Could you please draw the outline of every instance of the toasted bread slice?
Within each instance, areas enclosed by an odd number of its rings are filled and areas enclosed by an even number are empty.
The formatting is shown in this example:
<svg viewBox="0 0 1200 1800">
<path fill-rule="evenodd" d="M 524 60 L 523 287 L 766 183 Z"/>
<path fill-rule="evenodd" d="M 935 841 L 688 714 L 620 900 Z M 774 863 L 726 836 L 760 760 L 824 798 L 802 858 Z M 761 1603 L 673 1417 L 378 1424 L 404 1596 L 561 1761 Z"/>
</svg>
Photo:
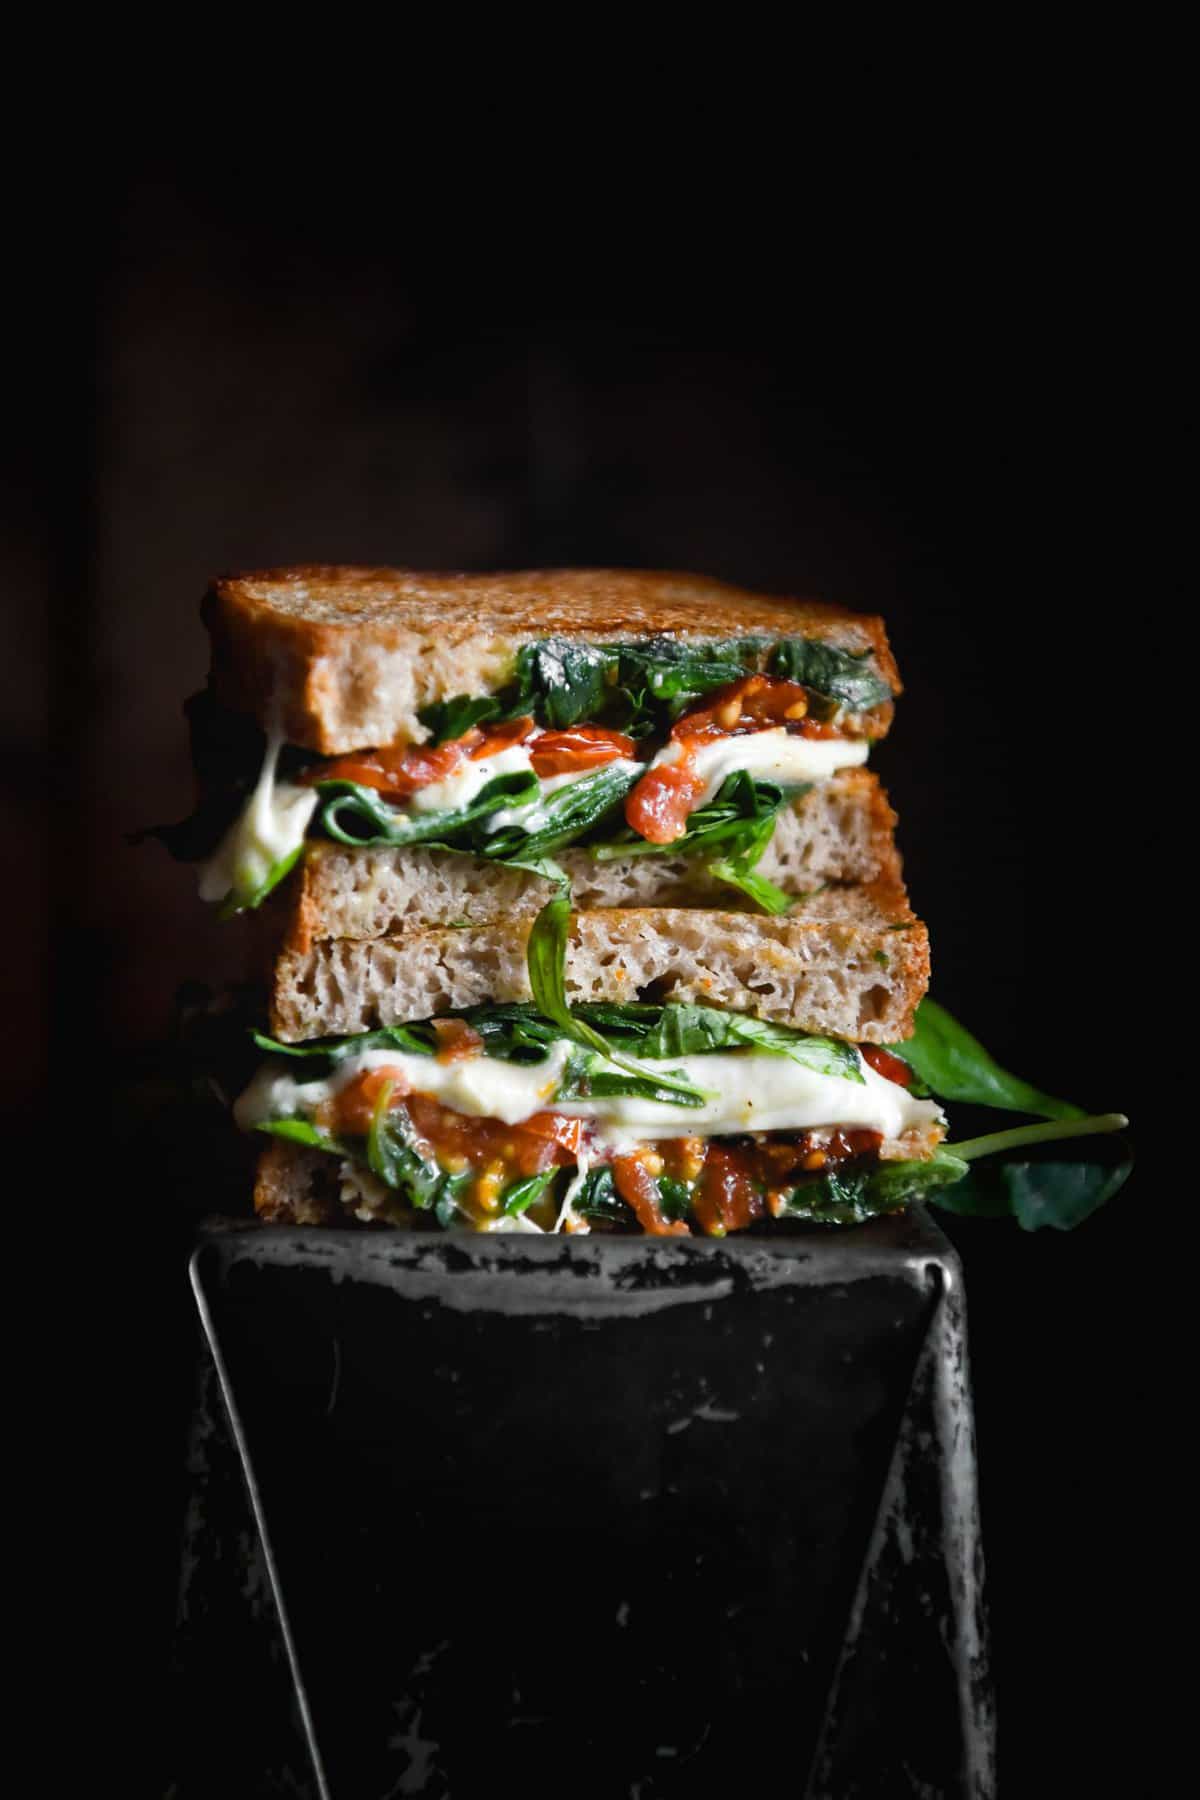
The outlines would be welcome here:
<svg viewBox="0 0 1200 1800">
<path fill-rule="evenodd" d="M 641 571 L 557 570 L 503 574 L 443 574 L 336 566 L 299 566 L 222 577 L 212 584 L 202 607 L 213 645 L 212 683 L 218 700 L 300 746 L 326 755 L 426 738 L 417 711 L 450 696 L 495 693 L 511 676 L 520 646 L 554 635 L 607 645 L 667 635 L 701 643 L 745 635 L 815 638 L 854 653 L 869 652 L 880 676 L 898 693 L 901 687 L 882 621 L 817 601 L 768 597 L 694 575 Z M 886 703 L 861 716 L 866 735 L 882 736 L 893 709 Z"/>
<path fill-rule="evenodd" d="M 373 939 L 406 931 L 532 919 L 551 895 L 552 883 L 534 874 L 476 857 L 422 848 L 349 849 L 324 840 L 309 844 L 301 872 L 281 900 L 289 915 L 284 930 L 287 949 L 306 954 L 320 939 Z M 791 895 L 802 896 L 828 882 L 898 882 L 901 862 L 894 843 L 895 815 L 875 775 L 855 768 L 817 785 L 778 816 L 772 839 L 756 871 Z M 584 849 L 567 849 L 555 858 L 570 878 L 577 909 L 704 906 L 729 911 L 752 905 L 697 858 L 666 853 L 598 861 Z"/>
<path fill-rule="evenodd" d="M 567 992 L 571 1001 L 633 1001 L 643 998 L 714 1004 L 843 1039 L 885 1043 L 911 1034 L 913 1009 L 928 985 L 929 951 L 927 930 L 913 915 L 900 884 L 828 889 L 784 917 L 696 909 L 609 909 L 574 913 L 567 955 Z M 531 920 L 518 918 L 483 926 L 415 931 L 367 941 L 325 940 L 305 951 L 285 950 L 275 964 L 271 1005 L 272 1032 L 284 1042 L 351 1034 L 480 1004 L 530 1000 L 525 949 Z"/>
</svg>

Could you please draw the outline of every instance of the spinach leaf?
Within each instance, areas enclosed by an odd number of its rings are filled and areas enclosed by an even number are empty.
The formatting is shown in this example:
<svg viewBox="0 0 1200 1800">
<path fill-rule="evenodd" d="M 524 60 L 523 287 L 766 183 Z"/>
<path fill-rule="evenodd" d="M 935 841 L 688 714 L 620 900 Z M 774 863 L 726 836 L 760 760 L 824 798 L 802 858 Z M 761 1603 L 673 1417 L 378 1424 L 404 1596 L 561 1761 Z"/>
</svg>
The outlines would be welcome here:
<svg viewBox="0 0 1200 1800">
<path fill-rule="evenodd" d="M 1031 1231 L 1046 1227 L 1064 1231 L 1077 1227 L 1122 1189 L 1132 1168 L 1133 1158 L 1128 1153 L 1116 1163 L 1045 1161 L 1036 1162 L 1006 1161 L 971 1168 L 964 1178 L 937 1196 L 935 1204 L 956 1214 L 979 1217 L 1013 1217 L 1023 1229 Z"/>
<path fill-rule="evenodd" d="M 767 665 L 769 673 L 801 684 L 852 711 L 865 711 L 892 699 L 892 690 L 880 676 L 867 666 L 870 650 L 854 653 L 817 641 L 794 638 L 781 640 L 772 649 Z"/>
<path fill-rule="evenodd" d="M 916 1008 L 914 1035 L 905 1042 L 887 1047 L 912 1067 L 929 1089 L 943 1099 L 985 1105 L 1007 1110 L 1027 1112 L 1047 1118 L 1067 1119 L 1083 1117 L 1083 1109 L 1045 1094 L 1000 1067 L 982 1046 L 948 1012 L 926 996 Z"/>
<path fill-rule="evenodd" d="M 616 664 L 615 687 L 632 696 L 644 695 L 650 702 L 667 703 L 670 716 L 677 717 L 693 699 L 736 681 L 759 667 L 770 640 L 754 637 L 714 643 L 692 643 L 665 637 L 638 644 L 612 646 L 609 651 Z"/>
<path fill-rule="evenodd" d="M 556 1167 L 517 1182 L 505 1190 L 502 1203 L 502 1212 L 508 1216 L 519 1216 L 536 1200 L 540 1197 L 555 1179 L 559 1172 Z"/>
<path fill-rule="evenodd" d="M 520 826 L 505 827 L 481 839 L 478 852 L 487 858 L 504 861 L 513 866 L 521 866 L 571 842 L 609 817 L 621 803 L 642 772 L 609 764 L 549 794 L 539 805 L 542 821 L 533 833 Z"/>
<path fill-rule="evenodd" d="M 240 896 L 236 888 L 232 889 L 220 906 L 217 917 L 222 921 L 246 911 L 256 910 L 292 870 L 302 855 L 305 847 L 303 842 L 272 865 L 260 886 L 248 896 Z"/>
<path fill-rule="evenodd" d="M 366 1145 L 366 1159 L 369 1167 L 376 1176 L 417 1210 L 437 1209 L 439 1220 L 445 1224 L 444 1211 L 452 1216 L 459 1196 L 474 1178 L 470 1168 L 458 1174 L 449 1174 L 422 1153 L 408 1111 L 402 1106 L 391 1108 L 392 1084 L 386 1082 L 381 1089 L 374 1111 Z"/>
<path fill-rule="evenodd" d="M 421 709 L 418 714 L 419 721 L 430 731 L 430 743 L 435 746 L 457 739 L 476 725 L 498 721 L 502 714 L 502 702 L 495 696 L 476 697 L 457 696 L 448 700 L 435 703 Z"/>
<path fill-rule="evenodd" d="M 517 694 L 522 704 L 521 710 L 528 710 L 542 723 L 558 729 L 579 723 L 598 721 L 605 705 L 611 653 L 600 647 L 552 638 L 522 648 L 517 661 Z"/>
<path fill-rule="evenodd" d="M 583 1217 L 601 1219 L 612 1223 L 625 1224 L 632 1222 L 634 1214 L 617 1193 L 611 1167 L 606 1165 L 589 1171 L 572 1202 L 572 1210 Z"/>
<path fill-rule="evenodd" d="M 333 1065 L 372 1049 L 394 1049 L 407 1053 L 432 1055 L 436 1048 L 436 1036 L 429 1021 L 407 1026 L 385 1027 L 352 1036 L 294 1044 L 283 1043 L 257 1031 L 251 1033 L 254 1043 L 269 1054 L 321 1060 Z"/>
<path fill-rule="evenodd" d="M 585 1005 L 576 1009 L 577 1015 L 597 1025 L 611 1041 L 643 1060 L 660 1060 L 746 1047 L 782 1055 L 814 1071 L 864 1084 L 859 1053 L 852 1044 L 812 1035 L 770 1021 L 702 1005 L 668 1004 L 661 1006 L 604 1007 Z"/>
<path fill-rule="evenodd" d="M 796 899 L 753 871 L 773 836 L 775 818 L 782 807 L 810 790 L 811 783 L 787 789 L 773 783 L 756 781 L 747 771 L 740 771 L 728 777 L 712 801 L 690 814 L 684 836 L 669 844 L 653 844 L 627 829 L 612 840 L 588 846 L 591 855 L 600 862 L 628 856 L 659 854 L 694 856 L 709 859 L 710 870 L 717 878 L 738 888 L 765 910 L 776 915 L 789 909 Z"/>
<path fill-rule="evenodd" d="M 786 1198 L 782 1210 L 786 1216 L 803 1218 L 818 1223 L 843 1225 L 860 1223 L 959 1182 L 969 1169 L 967 1164 L 945 1148 L 937 1150 L 929 1161 L 886 1162 L 834 1171 L 796 1186 Z"/>
<path fill-rule="evenodd" d="M 723 882 L 735 887 L 770 915 L 780 915 L 790 910 L 796 899 L 767 878 L 756 873 L 755 869 L 774 833 L 775 820 L 773 816 L 748 824 L 741 844 L 734 854 L 708 861 L 709 872 Z"/>
<path fill-rule="evenodd" d="M 615 1053 L 602 1036 L 571 1010 L 567 1000 L 565 981 L 566 953 L 571 907 L 569 894 L 560 893 L 544 906 L 534 922 L 527 944 L 527 967 L 535 1004 L 545 1016 L 559 1026 L 561 1035 L 597 1053 L 641 1080 L 644 1072 Z M 707 1099 L 703 1093 L 680 1078 L 675 1082 L 668 1071 L 659 1078 L 661 1086 L 672 1094 L 674 1104 L 701 1108 Z"/>
<path fill-rule="evenodd" d="M 343 1156 L 348 1154 L 347 1148 L 335 1139 L 320 1131 L 308 1121 L 296 1118 L 261 1121 L 254 1126 L 255 1130 L 295 1143 Z"/>
<path fill-rule="evenodd" d="M 466 807 L 423 813 L 406 813 L 395 809 L 374 790 L 345 780 L 318 783 L 322 804 L 317 815 L 322 829 L 335 840 L 351 847 L 429 843 L 439 847 L 452 847 L 449 840 L 459 837 L 478 821 L 503 808 L 536 800 L 539 790 L 538 779 L 531 770 L 496 776 Z"/>
</svg>

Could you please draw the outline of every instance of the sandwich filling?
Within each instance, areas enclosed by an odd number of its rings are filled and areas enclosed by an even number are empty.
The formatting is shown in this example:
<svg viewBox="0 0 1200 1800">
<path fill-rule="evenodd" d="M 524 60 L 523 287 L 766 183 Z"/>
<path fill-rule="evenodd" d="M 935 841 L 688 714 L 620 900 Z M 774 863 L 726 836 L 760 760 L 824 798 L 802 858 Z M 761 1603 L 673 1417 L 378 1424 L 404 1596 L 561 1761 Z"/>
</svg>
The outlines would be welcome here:
<svg viewBox="0 0 1200 1800">
<path fill-rule="evenodd" d="M 667 851 L 701 857 L 712 872 L 768 911 L 785 911 L 792 898 L 753 874 L 780 811 L 813 785 L 867 760 L 872 712 L 891 698 L 889 689 L 859 655 L 803 640 L 744 640 L 692 647 L 670 640 L 607 648 L 550 640 L 520 652 L 515 680 L 502 694 L 440 702 L 422 711 L 427 742 L 370 749 L 322 761 L 270 738 L 261 772 L 238 814 L 207 851 L 200 892 L 232 912 L 257 906 L 286 875 L 313 834 L 355 847 L 424 844 L 520 866 L 536 865 L 568 845 L 580 844 L 602 860 Z M 177 854 L 196 854 L 197 822 L 160 831 Z M 214 816 L 214 805 L 203 802 L 197 818 Z"/>
<path fill-rule="evenodd" d="M 933 1154 L 945 1128 L 941 1108 L 913 1091 L 913 1073 L 900 1057 L 706 1007 L 637 1005 L 577 1008 L 579 1021 L 603 1026 L 609 1056 L 569 1037 L 532 1006 L 497 1006 L 317 1045 L 287 1046 L 259 1039 L 273 1054 L 235 1106 L 238 1124 L 337 1155 L 351 1214 L 364 1221 L 411 1222 L 421 1217 L 480 1229 L 613 1230 L 720 1235 L 767 1217 L 793 1216 L 842 1223 L 905 1204 L 907 1171 Z"/>
</svg>

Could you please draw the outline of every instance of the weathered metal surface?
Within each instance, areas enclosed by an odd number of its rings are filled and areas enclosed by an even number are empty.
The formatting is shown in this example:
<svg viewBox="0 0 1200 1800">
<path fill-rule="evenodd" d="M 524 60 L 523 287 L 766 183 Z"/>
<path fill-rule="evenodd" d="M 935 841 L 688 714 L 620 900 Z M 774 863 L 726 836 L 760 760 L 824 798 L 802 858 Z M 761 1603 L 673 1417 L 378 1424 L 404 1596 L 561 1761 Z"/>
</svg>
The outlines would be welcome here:
<svg viewBox="0 0 1200 1800">
<path fill-rule="evenodd" d="M 981 1572 L 962 1301 L 954 1252 L 922 1215 L 839 1234 L 711 1241 L 581 1240 L 227 1229 L 206 1234 L 193 1261 L 194 1288 L 233 1430 L 199 1407 L 180 1636 L 179 1800 L 208 1793 L 454 1796 L 678 1796 L 780 1784 L 809 1796 L 990 1795 L 992 1730 L 980 1597 Z"/>
</svg>

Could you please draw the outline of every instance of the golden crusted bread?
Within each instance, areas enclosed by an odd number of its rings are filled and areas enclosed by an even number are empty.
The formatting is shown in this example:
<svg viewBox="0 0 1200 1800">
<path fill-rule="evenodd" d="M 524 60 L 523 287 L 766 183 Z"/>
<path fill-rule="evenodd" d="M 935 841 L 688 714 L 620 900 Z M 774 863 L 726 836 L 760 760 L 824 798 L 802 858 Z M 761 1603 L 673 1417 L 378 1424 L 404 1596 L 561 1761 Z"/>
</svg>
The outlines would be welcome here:
<svg viewBox="0 0 1200 1800">
<path fill-rule="evenodd" d="M 929 950 L 927 929 L 913 915 L 899 883 L 825 890 L 785 917 L 694 909 L 610 909 L 573 913 L 567 957 L 567 992 L 571 1001 L 656 999 L 715 1004 L 847 1040 L 885 1043 L 911 1035 L 913 1009 L 928 985 Z M 373 940 L 325 940 L 305 951 L 285 950 L 275 964 L 271 1000 L 271 1031 L 284 1042 L 350 1034 L 474 1005 L 530 1000 L 525 953 L 531 920 L 519 918 L 477 927 L 409 931 Z"/>
<path fill-rule="evenodd" d="M 821 640 L 853 652 L 871 651 L 874 666 L 897 694 L 901 686 L 882 620 L 816 601 L 765 596 L 689 574 L 614 570 L 557 570 L 470 574 L 312 565 L 229 575 L 212 582 L 202 609 L 212 638 L 212 681 L 218 701 L 282 731 L 288 741 L 325 755 L 426 738 L 416 714 L 423 706 L 460 694 L 475 696 L 496 691 L 510 678 L 519 647 L 549 635 L 601 643 L 631 642 L 666 635 L 700 643 L 739 635 L 798 636 Z M 883 736 L 893 713 L 889 702 L 862 716 L 867 735 Z"/>
<path fill-rule="evenodd" d="M 480 858 L 419 847 L 351 849 L 319 839 L 308 846 L 302 868 L 280 901 L 288 914 L 283 936 L 287 950 L 304 953 L 323 938 L 372 939 L 407 931 L 468 924 L 480 926 L 533 917 L 550 896 L 552 883 L 533 874 Z M 772 839 L 756 870 L 790 894 L 802 896 L 828 882 L 899 881 L 900 863 L 893 836 L 896 819 L 876 776 L 856 768 L 818 784 L 778 816 Z M 713 906 L 725 912 L 750 906 L 733 887 L 716 879 L 698 858 L 667 853 L 598 861 L 583 849 L 567 849 L 555 857 L 571 880 L 577 909 Z"/>
</svg>

